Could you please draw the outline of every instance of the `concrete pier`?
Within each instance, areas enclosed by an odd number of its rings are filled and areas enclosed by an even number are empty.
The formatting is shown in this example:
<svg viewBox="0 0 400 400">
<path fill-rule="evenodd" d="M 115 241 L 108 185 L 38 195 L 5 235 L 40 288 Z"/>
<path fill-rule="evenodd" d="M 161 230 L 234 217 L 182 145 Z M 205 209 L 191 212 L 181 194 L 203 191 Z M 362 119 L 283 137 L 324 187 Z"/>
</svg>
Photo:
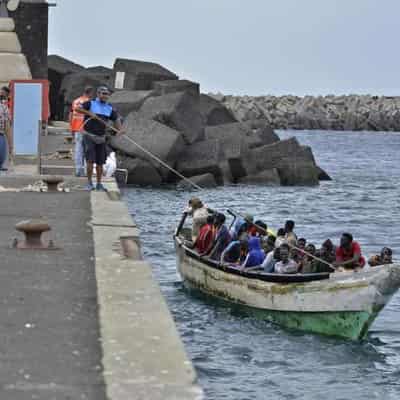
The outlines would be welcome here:
<svg viewBox="0 0 400 400">
<path fill-rule="evenodd" d="M 11 175 L 0 178 L 0 235 L 2 260 L 0 302 L 1 323 L 0 370 L 1 374 L 0 397 L 8 400 L 19 399 L 75 399 L 112 400 L 159 399 L 203 399 L 202 391 L 196 383 L 196 374 L 187 356 L 169 311 L 151 271 L 151 266 L 141 258 L 139 231 L 123 202 L 119 200 L 119 189 L 113 180 L 107 182 L 109 193 L 82 191 L 85 180 L 68 177 L 64 184 L 68 192 L 49 193 L 36 191 L 41 177 L 29 175 L 21 176 Z M 22 250 L 12 247 L 13 239 L 23 240 L 23 235 L 15 230 L 15 224 L 21 221 L 40 217 L 46 219 L 53 230 L 44 234 L 44 239 L 53 239 L 56 250 Z"/>
</svg>

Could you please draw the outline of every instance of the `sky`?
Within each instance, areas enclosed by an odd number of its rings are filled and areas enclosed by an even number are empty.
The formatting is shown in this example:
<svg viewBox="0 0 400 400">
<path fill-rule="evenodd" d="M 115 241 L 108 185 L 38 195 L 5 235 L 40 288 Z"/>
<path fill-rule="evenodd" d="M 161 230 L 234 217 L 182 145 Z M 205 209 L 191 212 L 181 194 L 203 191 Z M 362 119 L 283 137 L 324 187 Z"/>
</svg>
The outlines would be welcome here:
<svg viewBox="0 0 400 400">
<path fill-rule="evenodd" d="M 292 94 L 297 95 L 356 94 L 400 95 L 400 0 L 51 0 L 57 2 L 57 7 L 50 9 L 49 54 L 58 54 L 86 66 L 100 65 L 111 66 L 117 57 L 156 62 L 176 73 L 181 79 L 189 79 L 200 83 L 202 92 L 209 92 L 240 95 Z"/>
</svg>

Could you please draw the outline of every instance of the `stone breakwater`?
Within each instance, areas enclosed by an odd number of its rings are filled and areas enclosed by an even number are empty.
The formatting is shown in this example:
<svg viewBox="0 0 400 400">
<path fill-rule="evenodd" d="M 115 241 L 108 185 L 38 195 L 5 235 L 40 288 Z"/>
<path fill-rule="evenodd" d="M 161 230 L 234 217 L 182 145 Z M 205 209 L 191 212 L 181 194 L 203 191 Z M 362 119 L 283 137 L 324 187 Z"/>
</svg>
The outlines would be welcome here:
<svg viewBox="0 0 400 400">
<path fill-rule="evenodd" d="M 174 168 L 200 186 L 205 187 L 234 183 L 284 185 L 318 185 L 319 180 L 330 178 L 317 166 L 310 147 L 300 145 L 296 139 L 280 140 L 268 121 L 255 118 L 240 122 L 227 107 L 215 98 L 202 94 L 198 83 L 179 78 L 176 74 L 157 64 L 137 60 L 117 59 L 112 69 L 103 67 L 85 68 L 57 56 L 49 56 L 49 75 L 52 80 L 52 99 L 58 99 L 62 96 L 62 107 L 55 111 L 63 113 L 66 104 L 68 110 L 74 98 L 79 96 L 86 85 L 98 86 L 106 84 L 115 91 L 109 100 L 123 118 L 126 135 L 111 138 L 109 145 L 117 153 L 118 167 L 128 169 L 128 183 L 143 186 L 157 186 L 163 184 L 175 184 L 184 188 L 188 186 L 165 168 L 165 163 Z M 162 163 L 143 152 L 137 144 L 157 157 Z"/>
<path fill-rule="evenodd" d="M 245 96 L 234 96 L 212 95 L 230 109 L 238 120 L 243 121 L 258 119 L 266 120 L 275 129 L 307 129 L 334 130 L 363 131 L 400 131 L 400 97 L 392 97 L 361 95 L 334 96 L 332 95 L 315 97 L 311 96 L 300 97 L 292 96 L 261 96 L 257 97 Z"/>
</svg>

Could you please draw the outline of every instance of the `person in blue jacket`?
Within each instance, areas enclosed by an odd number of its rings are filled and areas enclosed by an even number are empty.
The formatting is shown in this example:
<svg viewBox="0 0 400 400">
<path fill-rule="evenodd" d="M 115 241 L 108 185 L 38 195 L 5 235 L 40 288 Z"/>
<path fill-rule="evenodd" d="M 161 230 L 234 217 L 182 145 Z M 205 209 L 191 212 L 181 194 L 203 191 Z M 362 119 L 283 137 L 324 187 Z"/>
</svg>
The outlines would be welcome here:
<svg viewBox="0 0 400 400">
<path fill-rule="evenodd" d="M 245 260 L 244 261 L 241 266 L 241 269 L 251 268 L 253 267 L 260 266 L 263 262 L 265 258 L 265 252 L 262 250 L 261 245 L 261 241 L 259 237 L 251 237 L 248 242 L 248 253 Z"/>
</svg>

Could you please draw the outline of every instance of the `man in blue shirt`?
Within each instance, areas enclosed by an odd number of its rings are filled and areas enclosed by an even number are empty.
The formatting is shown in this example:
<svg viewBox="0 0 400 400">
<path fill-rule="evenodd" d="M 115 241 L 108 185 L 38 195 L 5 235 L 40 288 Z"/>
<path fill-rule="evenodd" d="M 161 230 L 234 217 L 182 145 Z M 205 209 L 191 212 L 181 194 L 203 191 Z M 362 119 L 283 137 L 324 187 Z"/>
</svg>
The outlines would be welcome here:
<svg viewBox="0 0 400 400">
<path fill-rule="evenodd" d="M 106 162 L 107 157 L 106 144 L 106 129 L 108 121 L 112 121 L 116 129 L 121 131 L 122 127 L 117 112 L 113 109 L 112 105 L 108 103 L 110 93 L 107 87 L 99 87 L 97 91 L 97 98 L 82 104 L 82 108 L 76 110 L 85 115 L 83 144 L 86 162 L 87 164 L 88 190 L 93 190 L 106 191 L 101 182 L 103 173 L 103 166 Z M 94 162 L 96 165 L 96 173 L 97 183 L 95 188 L 92 179 Z"/>
</svg>

